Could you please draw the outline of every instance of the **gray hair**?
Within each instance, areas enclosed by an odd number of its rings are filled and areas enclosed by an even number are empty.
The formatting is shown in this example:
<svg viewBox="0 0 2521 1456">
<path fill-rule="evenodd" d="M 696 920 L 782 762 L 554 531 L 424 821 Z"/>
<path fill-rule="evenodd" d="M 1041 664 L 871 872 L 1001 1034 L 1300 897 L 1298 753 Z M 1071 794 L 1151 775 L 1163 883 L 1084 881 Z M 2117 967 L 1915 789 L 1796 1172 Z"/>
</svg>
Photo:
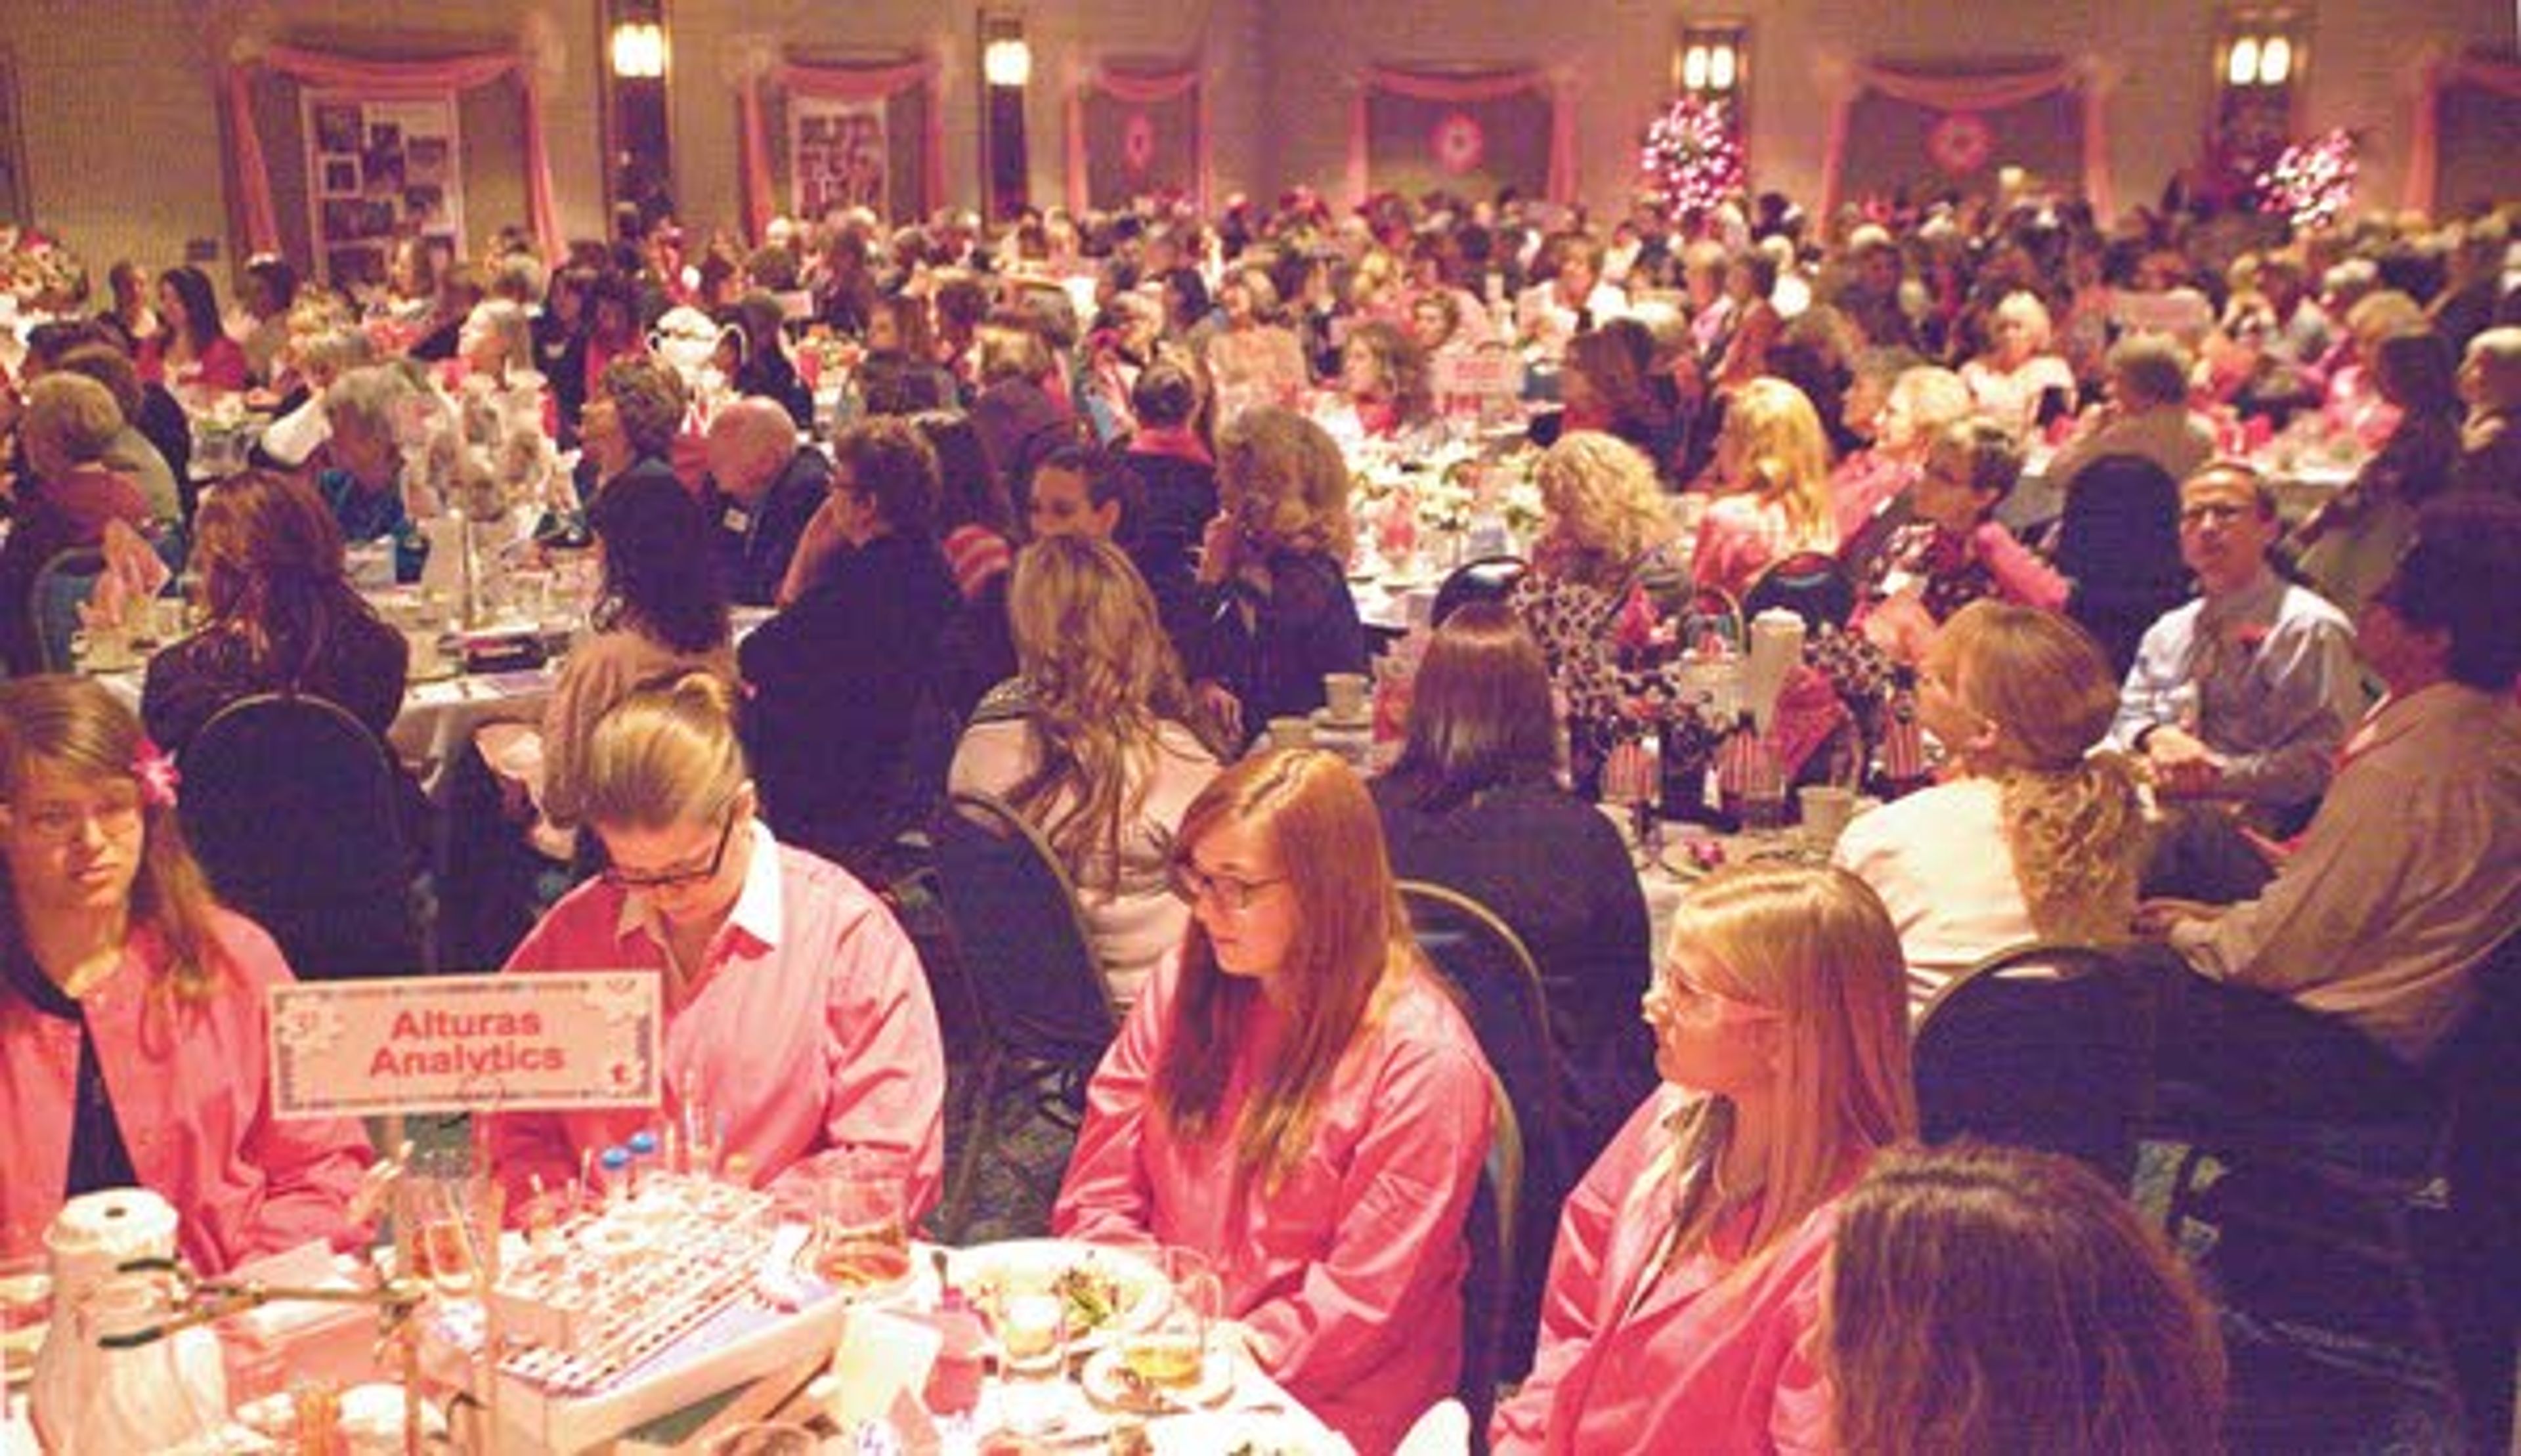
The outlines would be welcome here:
<svg viewBox="0 0 2521 1456">
<path fill-rule="evenodd" d="M 324 407 L 327 420 L 333 431 L 339 433 L 345 426 L 376 438 L 394 439 L 394 418 L 397 408 L 417 395 L 417 388 L 402 371 L 390 365 L 373 365 L 346 370 L 325 392 Z"/>
<path fill-rule="evenodd" d="M 2159 405 L 2180 404 L 2187 396 L 2190 362 L 2186 351 L 2176 340 L 2161 334 L 2134 334 L 2120 341 L 2109 350 L 2105 364 L 2111 377 L 2117 381 L 2122 391 L 2138 397 L 2128 401 Z"/>
</svg>

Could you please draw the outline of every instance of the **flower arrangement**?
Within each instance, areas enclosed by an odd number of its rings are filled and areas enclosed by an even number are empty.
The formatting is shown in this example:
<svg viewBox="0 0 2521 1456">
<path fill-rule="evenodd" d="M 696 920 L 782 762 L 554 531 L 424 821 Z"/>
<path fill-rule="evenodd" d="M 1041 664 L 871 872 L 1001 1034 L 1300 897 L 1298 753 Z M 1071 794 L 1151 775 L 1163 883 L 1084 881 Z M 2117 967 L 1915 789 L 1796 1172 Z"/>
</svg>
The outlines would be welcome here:
<svg viewBox="0 0 2521 1456">
<path fill-rule="evenodd" d="M 1683 96 L 1649 126 L 1640 154 L 1640 199 L 1674 223 L 1690 223 L 1742 193 L 1747 179 L 1743 152 L 1728 106 L 1696 96 Z"/>
<path fill-rule="evenodd" d="M 0 291 L 14 298 L 22 312 L 68 313 L 80 307 L 89 293 L 89 276 L 82 260 L 61 242 L 33 229 L 0 226 Z"/>
<path fill-rule="evenodd" d="M 2263 209 L 2283 213 L 2297 229 L 2322 226 L 2342 215 L 2353 203 L 2358 169 L 2356 138 L 2349 131 L 2339 128 L 2286 147 L 2255 180 Z"/>
</svg>

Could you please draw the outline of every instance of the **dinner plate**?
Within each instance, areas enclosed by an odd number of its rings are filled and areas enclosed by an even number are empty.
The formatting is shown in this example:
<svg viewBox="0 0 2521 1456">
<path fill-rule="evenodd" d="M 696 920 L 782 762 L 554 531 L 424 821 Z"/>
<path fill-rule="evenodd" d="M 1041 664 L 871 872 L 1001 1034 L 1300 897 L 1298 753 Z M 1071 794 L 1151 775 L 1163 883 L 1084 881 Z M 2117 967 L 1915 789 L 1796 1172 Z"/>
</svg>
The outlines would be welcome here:
<svg viewBox="0 0 2521 1456">
<path fill-rule="evenodd" d="M 1230 1346 L 1212 1340 L 1201 1360 L 1201 1378 L 1185 1387 L 1145 1387 L 1129 1382 L 1119 1345 L 1108 1345 L 1085 1360 L 1079 1383 L 1090 1400 L 1107 1408 L 1143 1416 L 1160 1417 L 1197 1411 L 1224 1400 L 1234 1390 L 1236 1355 Z"/>
<path fill-rule="evenodd" d="M 432 666 L 423 667 L 415 666 L 406 671 L 406 684 L 423 684 L 446 681 L 462 675 L 463 668 L 460 660 L 447 657 Z"/>
<path fill-rule="evenodd" d="M 950 1277 L 981 1308 L 987 1308 L 989 1291 L 1004 1281 L 1048 1286 L 1066 1276 L 1083 1274 L 1108 1283 L 1110 1312 L 1075 1328 L 1081 1301 L 1072 1298 L 1069 1348 L 1076 1353 L 1100 1349 L 1117 1331 L 1142 1328 L 1160 1315 L 1170 1293 L 1162 1271 L 1148 1259 L 1126 1250 L 1063 1240 L 1021 1240 L 985 1245 L 953 1252 L 949 1260 Z"/>
<path fill-rule="evenodd" d="M 1325 1456 L 1348 1448 L 1328 1437 L 1320 1425 L 1283 1411 L 1212 1410 L 1156 1419 L 1147 1423 L 1146 1433 L 1155 1456 L 1215 1456 L 1219 1453 L 1246 1451 L 1255 1456 Z"/>
</svg>

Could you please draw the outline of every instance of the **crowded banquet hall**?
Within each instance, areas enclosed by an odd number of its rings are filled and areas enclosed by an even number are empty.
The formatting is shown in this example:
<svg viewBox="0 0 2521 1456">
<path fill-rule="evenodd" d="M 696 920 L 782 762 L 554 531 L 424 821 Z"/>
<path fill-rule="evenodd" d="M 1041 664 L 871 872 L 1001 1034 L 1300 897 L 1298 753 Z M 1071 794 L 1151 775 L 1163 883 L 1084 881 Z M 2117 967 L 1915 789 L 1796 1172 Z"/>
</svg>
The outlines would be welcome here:
<svg viewBox="0 0 2521 1456">
<path fill-rule="evenodd" d="M 2521 25 L 2509 0 L 2238 0 L 2219 5 L 1585 0 L 1557 24 L 1506 0 L 746 4 L 733 0 L 0 0 L 0 1456 L 691 1453 L 2163 1456 L 2514 1452 L 2521 1335 Z"/>
</svg>

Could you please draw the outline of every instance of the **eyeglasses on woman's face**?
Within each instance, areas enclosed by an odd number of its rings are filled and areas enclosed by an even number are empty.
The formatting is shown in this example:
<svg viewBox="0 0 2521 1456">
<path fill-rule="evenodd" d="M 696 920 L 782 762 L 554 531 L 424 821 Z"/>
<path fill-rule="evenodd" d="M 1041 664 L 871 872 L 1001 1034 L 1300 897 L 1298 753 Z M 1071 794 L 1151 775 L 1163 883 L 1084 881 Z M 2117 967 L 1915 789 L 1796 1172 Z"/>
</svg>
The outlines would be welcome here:
<svg viewBox="0 0 2521 1456">
<path fill-rule="evenodd" d="M 730 805 L 725 813 L 713 847 L 705 863 L 691 861 L 658 870 L 625 869 L 618 866 L 607 868 L 601 876 L 607 884 L 622 890 L 653 893 L 668 892 L 703 884 L 714 879 L 721 870 L 738 817 L 736 806 Z"/>
<path fill-rule="evenodd" d="M 1264 890 L 1285 881 L 1287 876 L 1248 878 L 1211 872 L 1202 868 L 1190 854 L 1176 855 L 1169 869 L 1169 884 L 1173 894 L 1196 909 L 1203 899 L 1228 914 L 1246 914 Z"/>
</svg>

